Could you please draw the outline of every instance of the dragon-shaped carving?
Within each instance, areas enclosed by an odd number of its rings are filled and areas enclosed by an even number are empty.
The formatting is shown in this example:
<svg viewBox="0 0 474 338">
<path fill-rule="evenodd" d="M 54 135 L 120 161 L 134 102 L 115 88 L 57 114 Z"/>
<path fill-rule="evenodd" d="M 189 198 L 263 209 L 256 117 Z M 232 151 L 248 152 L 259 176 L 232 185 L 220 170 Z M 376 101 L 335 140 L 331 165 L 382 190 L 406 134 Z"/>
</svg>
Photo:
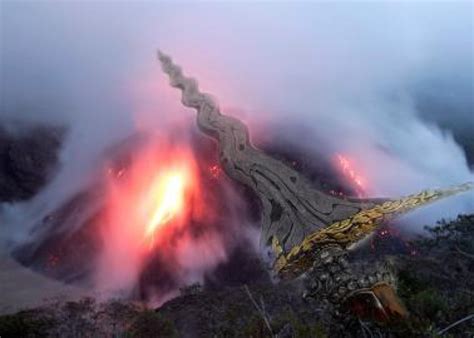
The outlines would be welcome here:
<svg viewBox="0 0 474 338">
<path fill-rule="evenodd" d="M 333 282 L 326 293 L 336 291 L 334 301 L 340 301 L 342 296 L 352 295 L 350 284 L 353 283 L 353 291 L 371 288 L 376 298 L 381 285 L 394 283 L 391 276 L 374 273 L 373 278 L 365 283 L 358 283 L 359 279 L 354 280 L 354 273 L 344 262 L 349 247 L 371 234 L 379 225 L 396 216 L 448 196 L 474 188 L 474 183 L 469 183 L 440 190 L 426 191 L 406 197 L 393 199 L 381 198 L 363 199 L 331 196 L 315 188 L 310 181 L 292 168 L 257 149 L 251 142 L 248 129 L 241 121 L 233 117 L 222 114 L 216 101 L 208 94 L 200 92 L 196 81 L 183 75 L 181 68 L 172 62 L 170 57 L 160 52 L 158 56 L 163 70 L 169 77 L 171 86 L 178 88 L 182 91 L 182 104 L 197 111 L 197 124 L 204 133 L 216 139 L 219 147 L 219 160 L 226 174 L 233 179 L 245 185 L 255 192 L 262 204 L 261 219 L 262 232 L 260 244 L 264 247 L 272 246 L 274 257 L 273 269 L 277 276 L 283 279 L 293 279 L 305 274 L 315 280 L 325 275 L 320 269 L 326 265 L 329 269 L 343 271 L 337 275 L 347 275 L 345 280 Z M 346 291 L 337 293 L 342 288 Z M 317 270 L 319 275 L 313 276 Z"/>
</svg>

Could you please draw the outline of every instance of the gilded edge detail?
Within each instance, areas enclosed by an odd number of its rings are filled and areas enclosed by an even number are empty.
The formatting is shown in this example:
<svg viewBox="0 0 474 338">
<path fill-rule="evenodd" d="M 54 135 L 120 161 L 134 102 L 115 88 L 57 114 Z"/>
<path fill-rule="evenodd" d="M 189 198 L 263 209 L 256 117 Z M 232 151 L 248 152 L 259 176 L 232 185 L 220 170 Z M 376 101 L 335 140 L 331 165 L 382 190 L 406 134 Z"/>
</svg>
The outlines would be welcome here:
<svg viewBox="0 0 474 338">
<path fill-rule="evenodd" d="M 300 244 L 293 247 L 289 253 L 285 255 L 282 247 L 277 239 L 273 237 L 272 247 L 277 257 L 273 267 L 280 277 L 285 279 L 290 278 L 294 278 L 301 274 L 310 268 L 313 262 L 313 255 L 315 251 L 329 245 L 336 245 L 346 248 L 367 236 L 380 224 L 391 219 L 396 216 L 410 211 L 421 206 L 458 193 L 467 191 L 474 188 L 474 183 L 467 183 L 460 185 L 445 189 L 435 190 L 429 190 L 400 199 L 387 201 L 372 208 L 361 211 L 349 218 L 333 223 L 327 227 L 309 234 Z"/>
</svg>

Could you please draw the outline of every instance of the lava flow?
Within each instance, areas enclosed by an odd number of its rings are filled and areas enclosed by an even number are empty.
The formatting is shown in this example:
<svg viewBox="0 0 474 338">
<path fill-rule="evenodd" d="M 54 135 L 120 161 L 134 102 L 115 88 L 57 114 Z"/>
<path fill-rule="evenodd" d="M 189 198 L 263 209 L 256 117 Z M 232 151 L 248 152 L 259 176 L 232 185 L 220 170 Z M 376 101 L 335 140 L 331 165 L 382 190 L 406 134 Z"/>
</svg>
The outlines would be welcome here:
<svg viewBox="0 0 474 338">
<path fill-rule="evenodd" d="M 337 153 L 335 157 L 337 165 L 342 174 L 345 178 L 351 184 L 357 195 L 357 197 L 366 197 L 366 192 L 365 181 L 360 174 L 356 171 L 352 162 L 345 156 Z"/>
<path fill-rule="evenodd" d="M 178 147 L 152 145 L 148 149 L 142 150 L 134 159 L 124 178 L 119 180 L 113 180 L 110 184 L 111 217 L 116 218 L 126 216 L 131 222 L 130 226 L 137 232 L 137 238 L 152 244 L 158 239 L 160 232 L 166 232 L 167 226 L 177 226 L 187 215 L 186 200 L 198 196 L 198 176 L 196 163 L 191 151 L 184 146 Z"/>
<path fill-rule="evenodd" d="M 154 250 L 169 250 L 174 234 L 180 231 L 189 224 L 188 220 L 192 211 L 191 205 L 195 206 L 202 203 L 199 199 L 198 168 L 191 150 L 185 146 L 172 146 L 162 142 L 149 145 L 138 150 L 129 161 L 129 165 L 116 171 L 121 175 L 114 175 L 114 170 L 108 170 L 107 197 L 107 206 L 102 229 L 103 249 L 98 268 L 99 272 L 99 278 L 98 283 L 107 289 L 126 289 L 135 283 L 136 279 L 147 259 Z"/>
<path fill-rule="evenodd" d="M 146 225 L 145 236 L 153 239 L 156 231 L 171 220 L 183 210 L 185 195 L 185 193 L 190 175 L 186 172 L 186 168 L 174 169 L 170 169 L 168 168 L 158 177 L 154 181 L 150 189 L 150 193 L 146 204 L 151 212 L 149 219 Z"/>
</svg>

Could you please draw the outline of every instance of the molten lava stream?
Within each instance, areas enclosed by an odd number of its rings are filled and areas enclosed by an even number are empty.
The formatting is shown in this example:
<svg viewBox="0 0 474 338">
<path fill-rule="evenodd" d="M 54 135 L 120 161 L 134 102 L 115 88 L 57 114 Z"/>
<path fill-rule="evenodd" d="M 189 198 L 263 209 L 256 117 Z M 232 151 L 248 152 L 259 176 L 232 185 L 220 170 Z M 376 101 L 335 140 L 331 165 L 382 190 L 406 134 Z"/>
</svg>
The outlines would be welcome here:
<svg viewBox="0 0 474 338">
<path fill-rule="evenodd" d="M 336 165 L 339 170 L 344 177 L 350 184 L 354 190 L 358 197 L 363 198 L 361 197 L 366 197 L 366 191 L 367 189 L 365 185 L 366 180 L 356 171 L 353 161 L 349 160 L 347 156 L 340 154 L 336 154 L 335 157 L 336 161 Z"/>
<path fill-rule="evenodd" d="M 164 172 L 155 179 L 150 189 L 150 193 L 145 203 L 147 207 L 144 211 L 146 214 L 148 210 L 150 214 L 147 218 L 150 221 L 146 222 L 145 235 L 153 245 L 155 233 L 163 226 L 183 211 L 185 197 L 185 193 L 188 187 L 190 176 L 185 167 L 181 168 L 165 169 Z"/>
<path fill-rule="evenodd" d="M 190 149 L 186 146 L 174 147 L 153 144 L 138 151 L 131 160 L 130 166 L 125 169 L 118 170 L 122 175 L 113 175 L 114 170 L 109 170 L 107 189 L 107 211 L 102 230 L 103 244 L 103 251 L 99 260 L 98 269 L 98 283 L 101 288 L 109 291 L 131 289 L 135 285 L 142 268 L 152 251 L 159 250 L 169 250 L 171 239 L 173 234 L 188 224 L 187 219 L 190 213 L 188 201 L 192 198 L 195 202 L 198 195 L 198 172 L 197 165 Z"/>
</svg>

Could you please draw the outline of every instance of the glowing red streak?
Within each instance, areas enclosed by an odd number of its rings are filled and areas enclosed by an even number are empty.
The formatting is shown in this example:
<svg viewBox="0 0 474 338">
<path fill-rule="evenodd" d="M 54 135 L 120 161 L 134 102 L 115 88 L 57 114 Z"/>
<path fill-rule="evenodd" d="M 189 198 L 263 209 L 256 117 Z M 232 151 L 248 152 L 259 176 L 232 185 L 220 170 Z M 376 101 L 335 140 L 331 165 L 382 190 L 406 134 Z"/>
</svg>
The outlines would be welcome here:
<svg viewBox="0 0 474 338">
<path fill-rule="evenodd" d="M 171 170 L 155 180 L 150 190 L 150 195 L 151 213 L 145 229 L 145 237 L 153 238 L 156 230 L 162 225 L 167 223 L 183 209 L 187 176 L 184 170 L 176 172 Z"/>
<path fill-rule="evenodd" d="M 108 170 L 108 211 L 104 229 L 104 235 L 111 252 L 125 251 L 139 255 L 146 255 L 149 250 L 165 246 L 171 234 L 184 226 L 186 217 L 201 206 L 197 165 L 191 151 L 186 145 L 178 146 L 171 146 L 161 139 L 161 144 L 154 143 L 137 150 L 129 167 L 122 169 L 116 174 L 111 175 Z M 194 208 L 187 207 L 192 199 Z"/>
<path fill-rule="evenodd" d="M 166 265 L 165 271 L 175 271 L 177 276 L 185 275 L 192 271 L 201 271 L 226 259 L 226 253 L 219 233 L 212 228 L 202 227 L 198 237 L 193 229 L 194 224 L 216 224 L 216 212 L 212 206 L 217 204 L 213 194 L 201 189 L 201 172 L 190 146 L 186 143 L 177 143 L 169 144 L 163 137 L 158 139 L 136 149 L 124 167 L 118 169 L 113 166 L 105 167 L 106 189 L 106 209 L 102 217 L 102 225 L 101 230 L 103 249 L 97 264 L 96 284 L 105 290 L 129 290 L 138 283 L 141 271 L 152 259 L 159 256 L 161 265 Z"/>
<path fill-rule="evenodd" d="M 365 196 L 365 192 L 366 188 L 365 185 L 365 181 L 360 174 L 356 172 L 353 165 L 349 159 L 344 156 L 340 154 L 336 154 L 336 158 L 342 173 L 350 182 L 356 190 L 358 196 L 361 197 Z"/>
</svg>

